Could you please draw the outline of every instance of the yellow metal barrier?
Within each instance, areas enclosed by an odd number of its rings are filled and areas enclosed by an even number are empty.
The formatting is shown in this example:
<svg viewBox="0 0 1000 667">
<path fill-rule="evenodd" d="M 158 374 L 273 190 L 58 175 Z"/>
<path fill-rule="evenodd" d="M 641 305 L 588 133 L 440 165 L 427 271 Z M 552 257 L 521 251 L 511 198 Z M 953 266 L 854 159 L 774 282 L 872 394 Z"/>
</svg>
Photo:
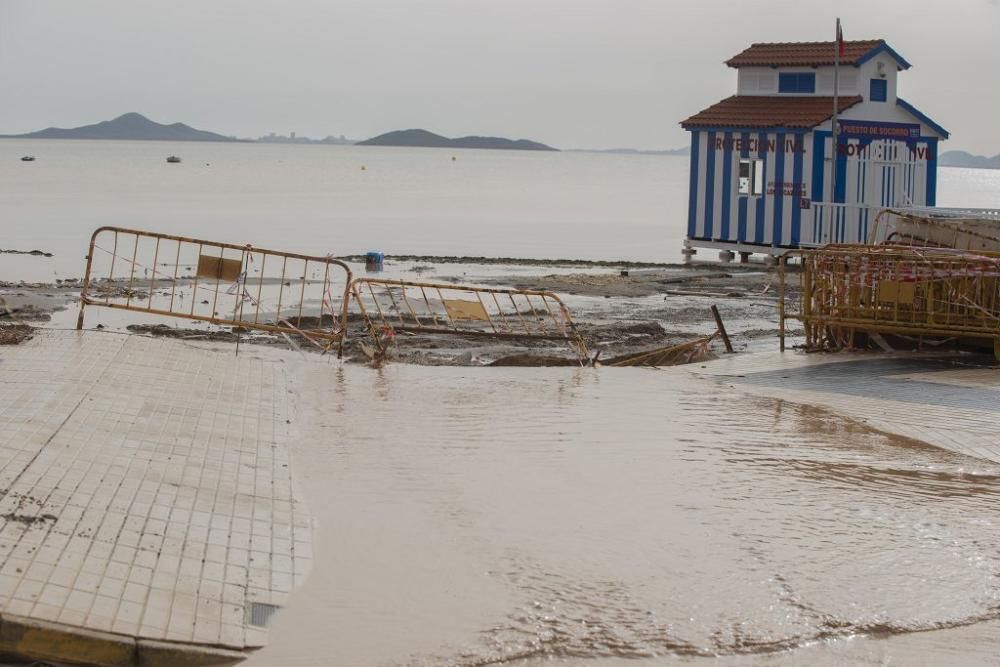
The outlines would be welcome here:
<svg viewBox="0 0 1000 667">
<path fill-rule="evenodd" d="M 95 306 L 304 337 L 328 352 L 335 344 L 342 353 L 352 273 L 346 264 L 330 257 L 319 257 L 115 227 L 100 227 L 91 236 L 77 328 L 83 329 L 85 307 Z"/>
<path fill-rule="evenodd" d="M 1000 359 L 1000 253 L 962 251 L 942 248 L 848 245 L 789 253 L 801 259 L 801 295 L 796 306 L 786 304 L 785 267 L 781 265 L 779 310 L 781 345 L 784 350 L 785 319 L 794 319 L 803 322 L 807 349 L 833 349 L 850 348 L 857 332 L 895 334 L 914 337 L 948 337 L 991 340 Z"/>
<path fill-rule="evenodd" d="M 457 334 L 508 339 L 527 339 L 561 341 L 568 343 L 582 364 L 589 363 L 589 353 L 584 340 L 577 331 L 567 308 L 558 296 L 549 292 L 475 287 L 371 278 L 356 278 L 351 285 L 353 295 L 364 319 L 373 343 L 379 353 L 385 353 L 387 344 L 397 332 L 437 334 Z"/>
</svg>

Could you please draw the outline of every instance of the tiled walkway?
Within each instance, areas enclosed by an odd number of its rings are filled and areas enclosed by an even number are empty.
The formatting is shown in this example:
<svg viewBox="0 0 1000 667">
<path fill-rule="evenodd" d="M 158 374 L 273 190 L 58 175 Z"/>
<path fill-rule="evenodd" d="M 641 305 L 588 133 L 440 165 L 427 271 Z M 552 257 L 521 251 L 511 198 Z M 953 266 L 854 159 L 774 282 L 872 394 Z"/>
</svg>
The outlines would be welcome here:
<svg viewBox="0 0 1000 667">
<path fill-rule="evenodd" d="M 979 357 L 957 356 L 850 354 L 804 354 L 795 352 L 768 354 L 736 355 L 691 369 L 697 374 L 716 377 L 755 394 L 823 407 L 886 432 L 897 434 L 978 458 L 1000 462 L 1000 438 L 997 434 L 997 423 L 1000 411 L 1000 368 L 992 368 L 992 360 Z"/>
<path fill-rule="evenodd" d="M 310 522 L 293 489 L 286 448 L 287 430 L 286 382 L 280 367 L 269 362 L 192 347 L 180 341 L 103 333 L 42 331 L 30 342 L 0 349 L 0 625 L 9 617 L 21 617 L 141 639 L 189 643 L 240 650 L 264 645 L 267 631 L 259 624 L 270 609 L 253 603 L 281 606 L 309 568 L 311 557 Z"/>
</svg>

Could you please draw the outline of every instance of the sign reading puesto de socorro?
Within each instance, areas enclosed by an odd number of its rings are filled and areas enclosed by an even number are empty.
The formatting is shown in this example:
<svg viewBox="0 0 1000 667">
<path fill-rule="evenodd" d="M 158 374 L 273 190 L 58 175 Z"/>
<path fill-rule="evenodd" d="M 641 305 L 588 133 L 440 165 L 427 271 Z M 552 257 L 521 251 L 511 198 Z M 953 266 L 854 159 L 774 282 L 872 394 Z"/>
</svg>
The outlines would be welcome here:
<svg viewBox="0 0 1000 667">
<path fill-rule="evenodd" d="M 916 124 L 868 121 L 840 120 L 839 125 L 839 132 L 842 137 L 877 139 L 911 140 L 920 139 L 920 126 Z"/>
</svg>

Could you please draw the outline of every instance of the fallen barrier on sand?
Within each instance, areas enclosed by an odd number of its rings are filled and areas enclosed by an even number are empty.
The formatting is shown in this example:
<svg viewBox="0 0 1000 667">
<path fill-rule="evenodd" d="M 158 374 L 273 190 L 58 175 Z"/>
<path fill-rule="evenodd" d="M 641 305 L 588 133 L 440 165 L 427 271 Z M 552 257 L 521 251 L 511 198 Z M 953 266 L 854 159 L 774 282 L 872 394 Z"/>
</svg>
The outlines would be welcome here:
<svg viewBox="0 0 1000 667">
<path fill-rule="evenodd" d="M 115 227 L 100 227 L 91 237 L 81 295 L 77 329 L 82 329 L 87 305 L 184 319 L 251 330 L 258 330 L 302 338 L 326 352 L 336 348 L 342 354 L 352 273 L 346 263 L 330 257 L 314 256 Z"/>
<path fill-rule="evenodd" d="M 354 279 L 346 263 L 331 256 L 320 257 L 116 227 L 100 227 L 91 238 L 81 290 L 77 328 L 82 330 L 88 306 L 223 326 L 227 329 L 185 328 L 141 320 L 124 326 L 131 332 L 204 340 L 235 341 L 238 346 L 243 335 L 255 331 L 265 334 L 248 338 L 257 343 L 281 343 L 280 336 L 296 350 L 304 340 L 325 353 L 336 349 L 342 357 L 349 321 L 361 324 L 353 329 L 360 351 L 377 364 L 399 349 L 402 337 L 424 337 L 428 348 L 440 346 L 442 336 L 462 336 L 498 341 L 521 341 L 536 352 L 509 357 L 510 365 L 596 365 L 600 354 L 592 357 L 586 341 L 559 295 L 543 290 L 486 287 L 366 277 Z M 728 351 L 733 351 L 717 311 L 713 308 L 717 329 L 712 335 L 679 344 L 632 352 L 601 362 L 607 366 L 672 365 L 708 358 L 708 345 L 720 335 Z M 544 356 L 543 350 L 566 346 L 571 357 Z"/>
<path fill-rule="evenodd" d="M 351 284 L 351 292 L 365 322 L 372 345 L 370 356 L 382 359 L 398 333 L 459 335 L 509 339 L 538 340 L 564 342 L 571 348 L 580 366 L 589 364 L 589 353 L 586 343 L 575 327 L 568 309 L 558 296 L 550 292 L 482 287 L 371 278 L 357 278 Z"/>
</svg>

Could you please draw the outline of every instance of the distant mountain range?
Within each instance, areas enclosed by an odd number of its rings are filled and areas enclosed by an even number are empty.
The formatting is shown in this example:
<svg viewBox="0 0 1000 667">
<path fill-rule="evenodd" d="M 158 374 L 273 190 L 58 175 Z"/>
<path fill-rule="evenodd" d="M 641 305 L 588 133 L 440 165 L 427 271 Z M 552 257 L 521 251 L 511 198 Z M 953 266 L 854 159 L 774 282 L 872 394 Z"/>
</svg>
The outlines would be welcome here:
<svg viewBox="0 0 1000 667">
<path fill-rule="evenodd" d="M 215 141 L 219 142 L 254 141 L 250 139 L 240 139 L 193 128 L 183 123 L 163 124 L 155 122 L 136 112 L 130 112 L 108 121 L 72 128 L 61 128 L 51 127 L 31 133 L 12 135 L 0 135 L 0 138 L 41 139 L 141 140 L 186 141 Z M 414 129 L 386 133 L 361 142 L 355 142 L 342 137 L 330 136 L 321 140 L 314 140 L 306 137 L 269 135 L 255 140 L 264 143 L 316 143 L 346 145 L 402 146 L 550 151 L 558 150 L 544 144 L 524 139 L 516 140 L 494 137 L 470 136 L 451 139 L 424 130 Z"/>
<path fill-rule="evenodd" d="M 411 129 L 389 132 L 357 143 L 356 145 L 371 146 L 394 146 L 448 148 L 495 149 L 516 150 L 554 151 L 558 150 L 547 145 L 525 139 L 513 140 L 496 137 L 470 136 L 452 139 L 421 129 Z"/>
<path fill-rule="evenodd" d="M 231 142 L 238 141 L 255 141 L 251 139 L 240 139 L 190 127 L 183 123 L 160 124 L 134 111 L 108 121 L 72 128 L 51 127 L 34 132 L 16 135 L 0 135 L 0 138 L 45 139 L 138 140 Z M 513 140 L 499 137 L 473 136 L 449 138 L 421 129 L 410 129 L 390 132 L 356 143 L 341 136 L 315 140 L 304 137 L 271 135 L 255 140 L 264 143 L 314 143 L 344 145 L 454 148 L 556 151 L 553 147 L 526 139 Z M 1000 169 L 1000 155 L 988 157 L 957 150 L 942 152 L 939 157 L 939 166 L 989 169 Z M 687 156 L 690 148 L 683 147 L 678 149 L 648 150 L 625 148 L 603 149 L 570 149 L 574 152 L 592 152 L 612 154 Z"/>
<path fill-rule="evenodd" d="M 136 140 L 193 141 L 214 141 L 229 142 L 237 139 L 210 132 L 196 129 L 182 123 L 175 123 L 168 125 L 157 123 L 138 113 L 130 112 L 111 120 L 74 128 L 61 128 L 51 127 L 39 131 L 18 135 L 2 135 L 2 138 L 55 139 Z"/>
<path fill-rule="evenodd" d="M 1000 169 L 1000 155 L 989 157 L 971 154 L 965 151 L 954 150 L 952 151 L 945 151 L 939 155 L 939 166 L 972 168 L 989 169 Z"/>
</svg>

